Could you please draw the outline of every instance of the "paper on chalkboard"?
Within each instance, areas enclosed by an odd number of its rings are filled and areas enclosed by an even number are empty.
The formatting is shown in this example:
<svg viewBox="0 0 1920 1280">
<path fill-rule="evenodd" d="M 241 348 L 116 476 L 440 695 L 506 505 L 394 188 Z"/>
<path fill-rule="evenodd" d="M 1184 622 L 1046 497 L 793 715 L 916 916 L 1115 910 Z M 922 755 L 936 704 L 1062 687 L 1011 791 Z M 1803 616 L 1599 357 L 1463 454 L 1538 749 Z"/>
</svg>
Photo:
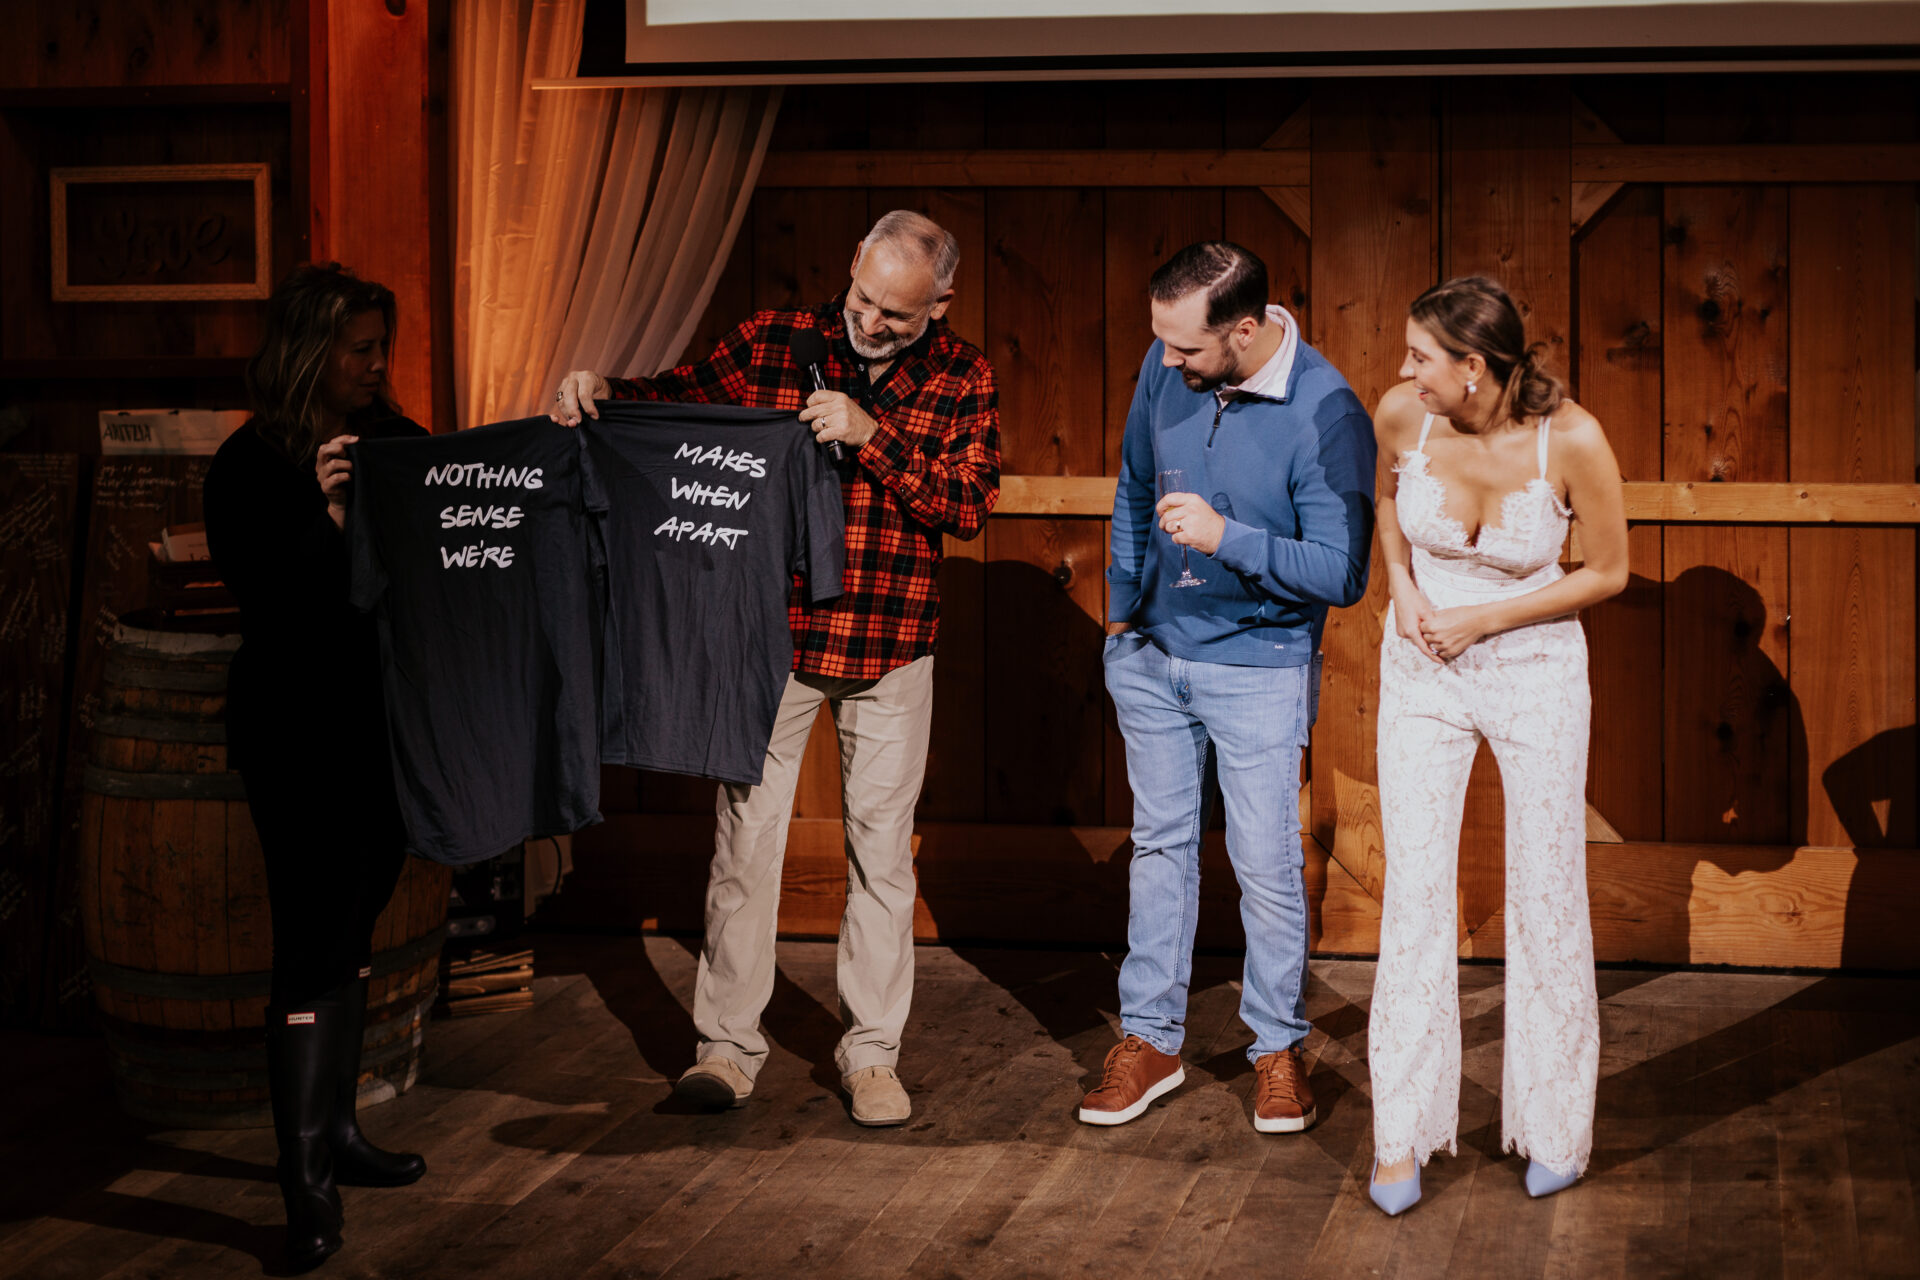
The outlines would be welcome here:
<svg viewBox="0 0 1920 1280">
<path fill-rule="evenodd" d="M 244 410 L 183 409 L 142 409 L 138 410 L 104 410 L 99 413 L 101 448 L 103 455 L 156 454 L 212 455 L 224 440 L 251 416 Z"/>
<path fill-rule="evenodd" d="M 162 559 L 169 562 L 207 561 L 211 559 L 204 522 L 191 522 L 167 526 L 161 534 Z"/>
</svg>

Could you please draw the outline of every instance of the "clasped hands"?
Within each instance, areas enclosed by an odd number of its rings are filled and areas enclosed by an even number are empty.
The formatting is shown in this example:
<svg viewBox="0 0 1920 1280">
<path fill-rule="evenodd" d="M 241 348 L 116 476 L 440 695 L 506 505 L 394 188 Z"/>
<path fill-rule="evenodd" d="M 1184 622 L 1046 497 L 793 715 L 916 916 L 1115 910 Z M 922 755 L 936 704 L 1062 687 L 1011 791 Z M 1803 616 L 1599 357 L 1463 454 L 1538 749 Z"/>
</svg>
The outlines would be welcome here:
<svg viewBox="0 0 1920 1280">
<path fill-rule="evenodd" d="M 1485 611 L 1478 605 L 1436 609 L 1422 597 L 1414 598 L 1415 609 L 1402 608 L 1406 601 L 1396 601 L 1396 626 L 1401 636 L 1413 644 L 1420 652 L 1436 662 L 1451 661 L 1489 632 Z"/>
</svg>

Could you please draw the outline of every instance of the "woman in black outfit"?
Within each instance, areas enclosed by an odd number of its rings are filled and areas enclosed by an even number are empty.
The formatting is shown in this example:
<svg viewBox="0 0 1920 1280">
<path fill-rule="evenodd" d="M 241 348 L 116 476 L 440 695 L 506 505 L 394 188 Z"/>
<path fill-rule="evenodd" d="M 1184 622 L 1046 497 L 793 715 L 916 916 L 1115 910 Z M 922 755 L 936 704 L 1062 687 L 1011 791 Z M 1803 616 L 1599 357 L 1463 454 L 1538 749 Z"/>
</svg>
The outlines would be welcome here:
<svg viewBox="0 0 1920 1280">
<path fill-rule="evenodd" d="M 205 520 L 212 558 L 240 605 L 243 642 L 231 666 L 227 708 L 230 761 L 242 776 L 265 860 L 273 930 L 272 992 L 267 1017 L 270 1086 L 291 1265 L 304 1271 L 340 1248 L 341 1206 L 336 1184 L 398 1187 L 423 1176 L 424 1160 L 372 1147 L 356 1125 L 356 1099 L 374 925 L 393 893 L 404 859 L 405 834 L 391 774 L 374 622 L 349 605 L 345 515 L 346 444 L 358 439 L 425 433 L 392 407 L 385 374 L 396 310 L 393 292 L 330 264 L 295 268 L 270 298 L 265 339 L 245 373 L 254 416 L 219 448 L 205 481 Z"/>
</svg>

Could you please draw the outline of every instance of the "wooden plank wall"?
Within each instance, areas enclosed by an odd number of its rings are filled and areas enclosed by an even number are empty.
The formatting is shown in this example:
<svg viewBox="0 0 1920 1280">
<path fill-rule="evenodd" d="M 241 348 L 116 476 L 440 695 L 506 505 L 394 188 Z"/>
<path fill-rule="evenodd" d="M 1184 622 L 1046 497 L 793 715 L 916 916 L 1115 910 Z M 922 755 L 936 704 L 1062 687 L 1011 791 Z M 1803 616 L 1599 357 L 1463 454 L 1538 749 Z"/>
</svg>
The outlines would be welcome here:
<svg viewBox="0 0 1920 1280">
<path fill-rule="evenodd" d="M 1433 86 L 1417 80 L 1320 83 L 1313 92 L 1312 291 L 1321 320 L 1313 339 L 1370 408 L 1396 382 L 1404 351 L 1404 306 L 1436 277 L 1440 228 L 1438 147 Z M 1378 707 L 1378 655 L 1388 601 L 1376 543 L 1367 597 L 1357 606 L 1331 614 L 1322 638 L 1325 656 L 1319 715 L 1312 742 L 1311 830 L 1319 846 L 1331 852 L 1327 874 L 1335 877 L 1343 869 L 1362 886 L 1376 925 L 1382 872 L 1374 749 Z M 1382 305 L 1388 296 L 1404 299 L 1398 306 Z"/>
<path fill-rule="evenodd" d="M 964 252 L 952 322 L 999 366 L 1010 475 L 1110 476 L 1147 331 L 1144 277 L 1181 243 L 1222 234 L 1262 253 L 1282 299 L 1369 403 L 1397 379 L 1405 302 L 1442 275 L 1484 270 L 1505 280 L 1581 399 L 1606 423 L 1629 480 L 1914 481 L 1914 189 L 1906 184 L 1627 185 L 1590 219 L 1569 207 L 1582 144 L 1884 144 L 1916 139 L 1914 77 L 1656 77 L 825 87 L 790 91 L 774 145 L 777 152 L 1036 149 L 1173 153 L 1284 148 L 1311 159 L 1311 194 L 1289 207 L 1253 187 L 792 187 L 760 190 L 694 346 L 702 350 L 749 310 L 831 297 L 872 217 L 892 207 L 920 207 L 956 231 Z M 1588 617 L 1596 711 L 1588 798 L 1620 842 L 1590 846 L 1597 931 L 1609 958 L 1874 965 L 1908 956 L 1882 907 L 1915 898 L 1914 529 L 1650 524 L 1632 530 L 1630 589 Z M 258 308 L 230 303 L 52 308 L 43 295 L 44 169 L 51 164 L 269 158 L 275 169 L 277 271 L 303 243 L 393 284 L 403 296 L 395 379 L 407 408 L 428 423 L 446 422 L 445 282 L 442 3 L 387 8 L 319 0 L 262 0 L 204 31 L 151 0 L 105 0 L 86 11 L 36 4 L 32 37 L 0 50 L 0 379 L 29 424 L 12 449 L 84 449 L 104 403 L 235 403 L 238 361 L 257 340 Z M 949 540 L 932 752 L 921 808 L 922 935 L 1111 943 L 1123 936 L 1129 791 L 1098 663 L 1107 527 L 1097 516 L 997 518 L 977 540 Z M 1383 591 L 1333 617 L 1306 806 L 1316 945 L 1361 953 L 1375 945 L 1382 864 L 1372 758 Z M 581 922 L 696 927 L 712 786 L 687 779 L 607 771 L 608 827 L 582 838 L 569 911 Z M 789 869 L 789 929 L 832 933 L 841 891 L 837 746 L 824 718 L 807 750 Z M 1470 791 L 1459 889 L 1463 953 L 1501 953 L 1499 780 L 1483 758 Z M 1217 837 L 1207 843 L 1203 943 L 1238 942 L 1231 881 Z M 119 105 L 148 88 L 162 95 L 153 111 Z"/>
<path fill-rule="evenodd" d="M 823 299 L 841 288 L 854 241 L 878 212 L 921 207 L 960 235 L 964 258 L 953 324 L 987 350 L 1000 372 L 1008 474 L 1112 475 L 1137 365 L 1150 337 L 1140 288 L 1150 268 L 1187 241 L 1221 234 L 1258 249 L 1311 336 L 1369 403 L 1397 380 L 1406 301 L 1443 275 L 1485 273 L 1503 279 L 1576 397 L 1602 418 L 1628 480 L 1914 481 L 1914 189 L 1909 185 L 1628 185 L 1571 234 L 1573 149 L 1585 144 L 1910 142 L 1915 137 L 1915 79 L 1679 76 L 912 88 L 790 90 L 774 150 L 1311 148 L 1310 237 L 1253 188 L 762 189 L 695 349 L 754 307 Z M 1596 713 L 1588 792 L 1600 824 L 1589 856 L 1597 935 L 1608 959 L 1876 965 L 1911 957 L 1883 904 L 1916 897 L 1914 704 L 1915 534 L 1911 528 L 1642 524 L 1630 531 L 1630 588 L 1588 616 Z M 1090 517 L 1000 517 L 974 543 L 949 542 L 933 755 L 921 807 L 922 936 L 1115 943 L 1124 934 L 1126 789 L 1123 757 L 1092 651 L 1102 623 L 1105 522 Z M 1319 947 L 1366 952 L 1376 941 L 1381 860 L 1372 757 L 1384 594 L 1378 577 L 1366 601 L 1329 619 L 1320 721 L 1311 750 L 1308 863 Z M 620 818 L 578 842 L 576 882 L 608 889 L 588 917 L 696 924 L 709 785 L 610 770 L 607 793 Z M 798 932 L 834 932 L 840 889 L 837 752 L 823 719 L 802 776 L 783 922 Z M 1503 840 L 1498 775 L 1483 758 L 1470 790 L 1459 887 L 1463 955 L 1500 955 Z M 1224 855 L 1209 841 L 1202 943 L 1238 941 Z M 692 860 L 622 876 L 613 860 L 638 846 Z"/>
<path fill-rule="evenodd" d="M 1310 325 L 1308 241 L 1265 196 L 1250 190 L 1052 188 L 762 189 L 689 354 L 703 354 L 720 334 L 754 308 L 819 302 L 843 289 L 855 247 L 876 216 L 898 206 L 922 209 L 955 232 L 963 251 L 950 323 L 993 359 L 1000 384 L 1006 472 L 1063 476 L 1112 474 L 1139 364 L 1151 340 L 1144 286 L 1153 267 L 1190 240 L 1228 235 L 1262 251 L 1288 304 Z M 1068 517 L 995 521 L 974 541 L 947 540 L 933 743 L 919 814 L 926 822 L 1098 828 L 1130 822 L 1131 798 L 1098 658 L 1105 613 L 1106 520 Z M 845 87 L 791 91 L 772 146 L 777 150 L 1262 146 L 1305 100 L 1293 87 L 1231 105 L 1220 85 L 1117 86 L 960 85 L 928 87 L 903 104 L 897 92 Z M 610 808 L 710 815 L 713 787 L 686 779 L 608 769 L 602 801 Z M 802 769 L 794 815 L 801 822 L 839 819 L 839 765 L 833 726 L 823 711 Z M 974 857 L 950 838 L 922 851 L 923 898 L 942 936 L 977 927 L 966 875 L 943 880 L 928 859 Z M 1112 868 L 1068 839 L 1047 845 L 1067 860 L 1058 873 L 1067 893 L 1111 876 Z M 590 883 L 598 850 L 630 833 L 623 823 L 620 838 L 582 836 Z M 1230 883 L 1223 849 L 1209 849 L 1211 878 Z M 843 877 L 821 870 L 829 894 Z M 837 860 L 837 837 L 821 854 Z"/>
<path fill-rule="evenodd" d="M 197 83 L 285 82 L 289 77 L 286 30 L 290 0 L 264 0 L 205 6 L 190 15 L 170 0 L 92 0 L 84 5 L 38 0 L 9 13 L 9 39 L 0 42 L 0 85 L 69 88 L 79 86 L 150 87 Z"/>
<path fill-rule="evenodd" d="M 328 0 L 306 0 L 313 14 L 324 23 L 325 119 L 308 138 L 312 184 L 309 233 L 314 260 L 338 260 L 395 291 L 398 317 L 388 379 L 403 411 L 431 430 L 453 430 L 451 391 L 449 229 L 446 177 L 446 95 L 433 89 L 444 68 L 449 4 L 431 2 L 397 6 Z"/>
<path fill-rule="evenodd" d="M 45 453 L 97 453 L 98 410 L 137 407 L 243 407 L 240 365 L 259 342 L 264 308 L 256 301 L 168 301 L 164 303 L 53 303 L 49 293 L 48 171 L 61 165 L 169 165 L 266 161 L 273 203 L 273 275 L 294 266 L 294 156 L 288 132 L 288 26 L 293 0 L 253 0 L 247 4 L 201 4 L 191 14 L 164 0 L 106 0 L 82 6 L 40 0 L 7 11 L 19 38 L 0 42 L 0 403 L 19 411 L 8 447 Z"/>
</svg>

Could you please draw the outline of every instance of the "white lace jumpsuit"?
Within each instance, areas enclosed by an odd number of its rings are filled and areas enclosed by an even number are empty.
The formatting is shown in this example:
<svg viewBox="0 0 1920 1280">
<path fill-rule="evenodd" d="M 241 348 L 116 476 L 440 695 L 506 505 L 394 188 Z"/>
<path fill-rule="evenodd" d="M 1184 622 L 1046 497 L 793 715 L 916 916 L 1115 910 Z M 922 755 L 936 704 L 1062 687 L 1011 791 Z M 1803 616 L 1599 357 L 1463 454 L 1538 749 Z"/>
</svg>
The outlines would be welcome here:
<svg viewBox="0 0 1920 1280">
<path fill-rule="evenodd" d="M 1502 1124 L 1504 1145 L 1561 1173 L 1584 1171 L 1591 1149 L 1598 1062 L 1598 1013 L 1585 876 L 1585 785 L 1590 709 L 1586 643 L 1576 617 L 1555 618 L 1483 638 L 1449 662 L 1436 662 L 1399 634 L 1390 608 L 1382 648 L 1377 753 L 1386 864 L 1380 951 L 1368 1034 L 1377 1159 L 1381 1165 L 1456 1149 L 1461 1062 L 1456 895 L 1459 833 L 1469 772 L 1482 736 L 1490 742 L 1502 776 L 1505 810 L 1505 1023 Z M 1400 457 L 1396 503 L 1400 528 L 1410 545 L 1414 581 L 1434 608 L 1473 605 L 1532 592 L 1564 576 L 1558 561 L 1571 517 L 1547 479 L 1548 422 L 1538 427 L 1538 477 L 1504 497 L 1498 526 L 1483 527 L 1474 543 L 1446 510 L 1446 491 L 1424 449 L 1434 417 L 1426 416 L 1416 448 Z"/>
</svg>

